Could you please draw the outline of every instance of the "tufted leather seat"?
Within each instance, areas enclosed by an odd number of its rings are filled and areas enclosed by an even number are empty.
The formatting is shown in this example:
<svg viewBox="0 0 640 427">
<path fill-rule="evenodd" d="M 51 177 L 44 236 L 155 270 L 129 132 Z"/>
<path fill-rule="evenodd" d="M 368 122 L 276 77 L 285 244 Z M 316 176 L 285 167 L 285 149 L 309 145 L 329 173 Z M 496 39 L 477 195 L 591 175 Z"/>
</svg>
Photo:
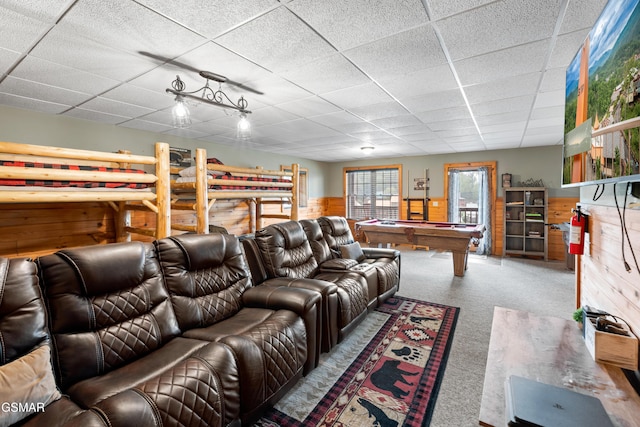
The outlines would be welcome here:
<svg viewBox="0 0 640 427">
<path fill-rule="evenodd" d="M 369 248 L 363 247 L 362 249 L 365 258 L 360 263 L 365 263 L 374 267 L 377 273 L 377 306 L 387 299 L 395 294 L 399 288 L 400 280 L 400 252 L 394 249 L 380 248 Z M 344 217 L 336 216 L 326 216 L 316 219 L 319 225 L 325 240 L 332 254 L 334 259 L 339 259 L 341 255 L 340 247 L 355 242 L 348 223 Z M 362 265 L 356 269 L 364 269 Z M 361 274 L 366 274 L 363 270 Z"/>
<path fill-rule="evenodd" d="M 184 234 L 163 239 L 155 242 L 166 284 L 176 315 L 179 328 L 184 332 L 183 337 L 220 342 L 232 348 L 239 366 L 242 422 L 247 424 L 256 419 L 266 405 L 272 404 L 300 378 L 307 360 L 307 351 L 313 356 L 309 358 L 313 363 L 317 350 L 317 326 L 320 307 L 320 294 L 311 290 L 280 287 L 253 287 L 238 238 L 230 235 L 215 234 L 201 235 Z M 312 363 L 307 366 L 306 372 L 312 368 Z"/>
<path fill-rule="evenodd" d="M 11 260 L 0 257 L 0 388 L 2 396 L 0 400 L 4 405 L 19 404 L 28 405 L 26 411 L 0 409 L 0 425 L 9 425 L 15 422 L 20 422 L 30 426 L 60 426 L 65 425 L 88 426 L 105 426 L 103 420 L 96 414 L 82 409 L 67 397 L 62 395 L 56 385 L 51 360 L 51 349 L 49 332 L 46 326 L 46 315 L 39 287 L 36 265 L 31 260 L 20 258 Z"/>
<path fill-rule="evenodd" d="M 131 242 L 64 250 L 38 259 L 49 315 L 49 324 L 53 339 L 58 381 L 63 391 L 82 407 L 98 413 L 112 426 L 158 426 L 162 425 L 225 426 L 239 422 L 240 396 L 238 370 L 232 350 L 227 345 L 183 337 L 162 278 L 161 270 L 152 243 Z"/>
<path fill-rule="evenodd" d="M 338 272 L 321 272 L 313 254 L 310 243 L 300 223 L 296 221 L 288 221 L 281 223 L 273 224 L 255 232 L 255 243 L 264 264 L 264 271 L 267 279 L 261 283 L 268 285 L 274 279 L 290 282 L 290 286 L 297 286 L 302 279 L 313 279 L 315 286 L 321 286 L 331 290 L 330 284 L 334 284 L 336 289 L 336 307 L 332 306 L 332 293 L 321 292 L 330 299 L 323 301 L 327 317 L 323 324 L 323 350 L 328 350 L 341 340 L 366 316 L 369 297 L 367 284 L 364 278 L 358 274 L 346 271 Z"/>
</svg>

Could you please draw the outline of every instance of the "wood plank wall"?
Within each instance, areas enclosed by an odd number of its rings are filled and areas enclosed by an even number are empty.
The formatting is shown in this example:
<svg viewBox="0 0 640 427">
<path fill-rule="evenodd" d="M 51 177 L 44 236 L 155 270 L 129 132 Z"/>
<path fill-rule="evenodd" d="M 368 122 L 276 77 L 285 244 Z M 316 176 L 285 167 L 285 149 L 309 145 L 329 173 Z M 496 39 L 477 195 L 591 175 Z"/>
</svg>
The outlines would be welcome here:
<svg viewBox="0 0 640 427">
<path fill-rule="evenodd" d="M 632 271 L 627 272 L 623 263 L 621 226 L 617 209 L 613 207 L 592 205 L 580 203 L 589 214 L 589 238 L 590 244 L 584 255 L 580 257 L 581 304 L 587 304 L 611 313 L 624 319 L 629 323 L 637 336 L 640 332 L 640 274 L 636 269 L 629 245 L 625 243 L 625 254 Z M 626 210 L 626 225 L 630 240 L 633 244 L 636 257 L 640 264 L 640 210 Z"/>
<path fill-rule="evenodd" d="M 0 256 L 12 257 L 21 256 L 29 256 L 34 257 L 68 247 L 92 245 L 113 242 L 115 238 L 113 211 L 109 206 L 103 203 L 61 203 L 59 204 L 10 204 L 0 205 Z M 230 233 L 239 235 L 249 233 L 253 221 L 248 202 L 241 200 L 218 200 L 211 211 L 210 224 L 225 227 Z M 307 207 L 300 209 L 300 218 L 316 218 L 323 215 L 345 215 L 345 207 L 342 197 L 310 198 Z M 575 206 L 577 199 L 559 199 L 550 199 L 549 215 L 551 223 L 568 221 L 570 217 L 570 209 Z M 564 260 L 564 245 L 560 231 L 550 231 L 549 248 L 549 260 Z M 494 254 L 502 255 L 502 199 L 498 199 L 496 207 L 496 228 L 494 240 Z M 429 201 L 429 219 L 435 221 L 446 221 L 447 215 L 444 199 L 434 198 Z M 136 211 L 131 214 L 131 222 L 134 227 L 153 227 L 156 223 L 152 214 Z M 172 215 L 173 223 L 195 224 L 195 215 L 191 212 L 173 210 Z M 280 213 L 280 207 L 276 205 L 266 205 L 266 213 Z M 132 240 L 151 241 L 150 237 L 132 235 Z M 279 221 L 278 219 L 265 220 L 265 225 Z M 402 206 L 402 216 L 406 214 L 406 206 Z"/>
</svg>

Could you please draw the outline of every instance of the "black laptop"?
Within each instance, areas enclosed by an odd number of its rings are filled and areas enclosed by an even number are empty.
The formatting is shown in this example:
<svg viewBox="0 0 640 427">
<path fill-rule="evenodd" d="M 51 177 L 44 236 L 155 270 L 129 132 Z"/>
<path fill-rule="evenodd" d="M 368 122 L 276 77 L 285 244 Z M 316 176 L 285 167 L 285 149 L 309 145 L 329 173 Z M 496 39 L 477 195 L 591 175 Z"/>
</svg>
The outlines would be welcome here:
<svg viewBox="0 0 640 427">
<path fill-rule="evenodd" d="M 513 427 L 609 427 L 613 425 L 602 404 L 598 398 L 563 388 L 543 383 L 517 376 L 510 376 L 505 385 L 505 391 L 508 426 Z"/>
</svg>

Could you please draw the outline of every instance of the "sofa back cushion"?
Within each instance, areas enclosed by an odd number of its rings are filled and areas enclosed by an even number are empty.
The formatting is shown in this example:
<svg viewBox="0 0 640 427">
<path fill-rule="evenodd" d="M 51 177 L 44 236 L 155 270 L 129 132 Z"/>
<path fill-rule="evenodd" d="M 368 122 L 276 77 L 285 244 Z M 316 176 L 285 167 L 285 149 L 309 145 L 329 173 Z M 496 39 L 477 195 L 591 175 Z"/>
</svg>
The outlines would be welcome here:
<svg viewBox="0 0 640 427">
<path fill-rule="evenodd" d="M 307 219 L 299 221 L 305 232 L 315 258 L 319 265 L 324 262 L 333 258 L 330 248 L 326 241 L 321 228 L 317 220 L 313 219 Z"/>
<path fill-rule="evenodd" d="M 0 425 L 10 425 L 26 418 L 36 410 L 42 410 L 45 406 L 61 397 L 56 385 L 51 360 L 50 338 L 46 325 L 46 313 L 39 286 L 36 264 L 31 260 L 24 258 L 8 259 L 0 257 L 0 388 L 2 395 L 0 401 L 7 405 L 11 403 L 20 403 L 20 407 L 9 410 L 0 410 Z"/>
<path fill-rule="evenodd" d="M 180 333 L 168 294 L 163 285 L 160 267 L 152 243 L 128 242 L 61 250 L 54 254 L 39 258 L 43 286 L 49 310 L 50 326 L 53 337 L 60 384 L 63 390 L 81 380 L 103 374 L 122 366 L 153 351 Z"/>
<path fill-rule="evenodd" d="M 296 221 L 288 221 L 270 225 L 256 232 L 255 239 L 262 256 L 269 277 L 311 278 L 318 268 L 318 264 L 312 253 L 311 247 L 302 226 Z"/>
<path fill-rule="evenodd" d="M 155 242 L 167 289 L 168 289 L 180 328 L 184 331 L 192 328 L 205 327 L 234 315 L 242 308 L 242 295 L 252 284 L 239 240 L 236 236 L 220 234 L 184 234 L 159 240 Z"/>
<path fill-rule="evenodd" d="M 8 259 L 0 257 L 0 365 L 4 365 L 26 354 L 49 339 L 49 335 L 46 325 L 46 314 L 39 286 L 36 264 L 32 261 L 24 258 Z"/>
<path fill-rule="evenodd" d="M 340 257 L 340 246 L 353 243 L 354 239 L 346 219 L 339 216 L 327 216 L 318 218 L 318 222 L 322 230 L 325 239 L 330 249 L 335 257 Z"/>
</svg>

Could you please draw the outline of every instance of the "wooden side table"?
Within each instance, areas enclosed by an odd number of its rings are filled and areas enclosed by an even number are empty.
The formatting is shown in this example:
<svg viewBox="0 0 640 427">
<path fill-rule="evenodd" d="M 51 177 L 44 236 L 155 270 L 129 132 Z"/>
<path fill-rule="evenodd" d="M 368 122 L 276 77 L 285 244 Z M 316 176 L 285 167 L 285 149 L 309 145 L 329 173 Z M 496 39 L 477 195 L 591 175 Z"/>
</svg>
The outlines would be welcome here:
<svg viewBox="0 0 640 427">
<path fill-rule="evenodd" d="M 503 426 L 507 425 L 504 382 L 511 375 L 516 375 L 595 396 L 601 400 L 614 425 L 622 427 L 640 427 L 640 397 L 628 382 L 621 369 L 614 366 L 596 363 L 589 354 L 577 323 L 571 320 L 539 316 L 527 312 L 495 307 L 479 419 L 479 424 L 483 426 Z"/>
</svg>

